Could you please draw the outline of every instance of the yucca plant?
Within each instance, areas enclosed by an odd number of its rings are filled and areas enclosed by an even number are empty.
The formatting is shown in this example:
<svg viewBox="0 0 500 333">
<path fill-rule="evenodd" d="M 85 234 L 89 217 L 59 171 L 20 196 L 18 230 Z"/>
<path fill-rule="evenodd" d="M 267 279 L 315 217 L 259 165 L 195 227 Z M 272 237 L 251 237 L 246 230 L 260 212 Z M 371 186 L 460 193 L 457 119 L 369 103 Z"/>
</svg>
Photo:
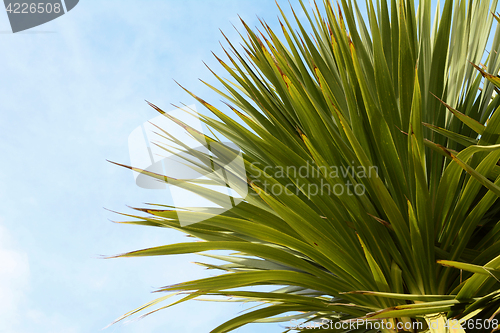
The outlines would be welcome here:
<svg viewBox="0 0 500 333">
<path fill-rule="evenodd" d="M 306 20 L 302 22 L 294 12 L 294 23 L 283 15 L 280 20 L 282 31 L 279 38 L 264 21 L 255 31 L 246 25 L 241 49 L 228 41 L 227 61 L 218 58 L 230 79 L 214 74 L 226 91 L 210 86 L 226 100 L 231 116 L 193 94 L 215 117 L 199 115 L 214 135 L 204 135 L 152 106 L 181 125 L 200 143 L 215 144 L 230 140 L 242 150 L 246 171 L 226 170 L 246 185 L 232 188 L 244 199 L 225 213 L 215 209 L 174 208 L 160 205 L 137 209 L 140 213 L 127 223 L 172 228 L 195 237 L 201 241 L 166 245 L 127 253 L 117 257 L 155 256 L 221 250 L 232 251 L 230 255 L 205 255 L 228 262 L 220 265 L 205 264 L 207 268 L 223 271 L 220 275 L 160 288 L 167 295 L 120 318 L 143 312 L 174 294 L 185 295 L 177 303 L 192 299 L 223 296 L 235 300 L 258 302 L 263 305 L 216 327 L 212 332 L 227 332 L 252 322 L 286 322 L 300 318 L 308 324 L 287 328 L 305 332 L 315 325 L 329 332 L 375 332 L 418 331 L 435 332 L 492 331 L 498 322 L 494 318 L 500 310 L 500 185 L 500 98 L 497 94 L 500 80 L 496 75 L 500 67 L 500 28 L 490 37 L 498 0 L 447 0 L 431 14 L 431 0 L 420 0 L 417 6 L 412 0 L 367 1 L 367 13 L 362 13 L 355 1 L 343 0 L 338 5 L 325 0 L 322 7 L 314 3 L 310 11 L 300 2 Z M 204 185 L 226 183 L 225 176 L 213 172 L 210 180 L 181 180 L 131 167 L 133 170 L 187 189 L 216 203 L 225 195 Z M 223 165 L 230 148 L 222 144 L 219 159 L 194 149 L 183 157 L 194 168 L 210 172 L 216 164 Z M 201 222 L 181 227 L 178 212 Z M 459 319 L 464 325 L 447 324 L 448 319 Z M 268 291 L 256 291 L 252 286 L 269 286 Z M 179 146 L 174 136 L 159 132 Z M 211 163 L 200 163 L 203 154 Z M 303 168 L 309 172 L 286 172 Z"/>
</svg>

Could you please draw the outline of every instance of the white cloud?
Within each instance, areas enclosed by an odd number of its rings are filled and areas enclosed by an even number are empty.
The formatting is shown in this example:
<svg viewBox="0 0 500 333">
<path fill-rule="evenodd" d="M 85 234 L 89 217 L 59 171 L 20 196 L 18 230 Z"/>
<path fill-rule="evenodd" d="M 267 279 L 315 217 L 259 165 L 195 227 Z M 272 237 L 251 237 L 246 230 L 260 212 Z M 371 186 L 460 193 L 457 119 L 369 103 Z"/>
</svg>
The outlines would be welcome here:
<svg viewBox="0 0 500 333">
<path fill-rule="evenodd" d="M 27 254 L 15 248 L 14 240 L 6 228 L 2 227 L 0 219 L 0 301 L 0 322 L 3 323 L 0 332 L 12 332 L 16 324 L 20 319 L 19 309 L 24 299 L 29 287 L 29 263 Z"/>
</svg>

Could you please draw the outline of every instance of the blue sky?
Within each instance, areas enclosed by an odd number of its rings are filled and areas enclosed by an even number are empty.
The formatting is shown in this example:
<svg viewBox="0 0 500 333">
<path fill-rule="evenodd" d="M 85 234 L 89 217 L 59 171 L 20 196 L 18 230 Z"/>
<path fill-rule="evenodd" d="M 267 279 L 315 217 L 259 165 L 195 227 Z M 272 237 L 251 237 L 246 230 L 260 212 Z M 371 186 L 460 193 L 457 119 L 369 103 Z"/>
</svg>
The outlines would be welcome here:
<svg viewBox="0 0 500 333">
<path fill-rule="evenodd" d="M 139 206 L 144 202 L 168 202 L 168 192 L 142 189 L 136 186 L 131 172 L 108 163 L 106 159 L 129 164 L 127 141 L 132 130 L 158 114 L 144 102 L 145 98 L 170 112 L 172 103 L 194 104 L 194 100 L 175 84 L 175 79 L 208 100 L 216 102 L 220 99 L 199 82 L 198 77 L 215 83 L 202 60 L 220 71 L 210 51 L 221 54 L 219 27 L 233 40 L 239 39 L 231 24 L 238 25 L 238 13 L 253 26 L 257 24 L 256 14 L 275 25 L 278 11 L 273 1 L 112 1 L 82 0 L 72 11 L 53 21 L 23 33 L 11 34 L 6 12 L 0 11 L 0 102 L 0 203 L 0 333 L 56 333 L 97 332 L 121 315 L 155 298 L 151 291 L 162 286 L 213 274 L 190 262 L 201 259 L 193 255 L 132 259 L 100 259 L 100 255 L 110 255 L 152 246 L 185 241 L 185 237 L 175 231 L 115 224 L 108 220 L 121 218 L 103 208 L 127 212 L 126 205 Z M 191 302 L 168 309 L 140 321 L 112 326 L 106 332 L 207 332 L 243 309 L 241 305 Z M 279 332 L 280 328 L 257 326 L 263 332 Z M 255 332 L 256 326 L 250 326 L 237 332 Z"/>
</svg>

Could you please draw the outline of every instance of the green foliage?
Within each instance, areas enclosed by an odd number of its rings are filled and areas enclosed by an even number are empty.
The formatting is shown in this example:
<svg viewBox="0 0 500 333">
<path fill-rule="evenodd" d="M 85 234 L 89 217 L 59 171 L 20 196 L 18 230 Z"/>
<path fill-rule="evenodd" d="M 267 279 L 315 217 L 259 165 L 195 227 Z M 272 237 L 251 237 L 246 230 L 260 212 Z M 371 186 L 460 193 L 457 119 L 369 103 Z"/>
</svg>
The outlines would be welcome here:
<svg viewBox="0 0 500 333">
<path fill-rule="evenodd" d="M 224 323 L 211 332 L 227 332 L 251 322 L 287 321 L 298 317 L 311 321 L 330 320 L 334 323 L 355 318 L 383 319 L 388 322 L 429 321 L 433 316 L 464 319 L 475 318 L 487 319 L 496 314 L 500 306 L 500 204 L 500 118 L 498 88 L 500 29 L 496 30 L 487 58 L 485 52 L 498 0 L 446 0 L 432 23 L 431 0 L 421 0 L 417 9 L 412 1 L 369 1 L 366 23 L 355 1 L 342 0 L 338 7 L 326 0 L 321 10 L 315 3 L 311 12 L 300 2 L 307 20 L 280 18 L 283 36 L 281 40 L 264 21 L 259 32 L 247 27 L 242 52 L 229 41 L 228 63 L 218 58 L 231 80 L 213 74 L 228 91 L 213 89 L 224 97 L 238 121 L 194 95 L 215 117 L 201 116 L 206 125 L 241 148 L 245 162 L 248 193 L 244 201 L 225 213 L 187 208 L 187 213 L 204 221 L 181 228 L 174 208 L 157 206 L 137 210 L 146 214 L 126 223 L 178 229 L 203 241 L 174 244 L 127 253 L 119 257 L 166 255 L 230 249 L 236 254 L 207 256 L 228 262 L 221 266 L 205 264 L 207 268 L 224 271 L 221 275 L 164 287 L 160 291 L 187 295 L 180 301 L 209 296 L 231 296 L 231 300 L 254 301 L 266 305 Z M 159 179 L 187 188 L 215 202 L 224 194 L 204 189 L 200 184 L 153 175 Z M 311 193 L 310 188 L 346 188 L 349 181 L 353 189 L 365 189 L 364 194 Z M 315 169 L 314 175 L 277 175 L 270 171 L 305 166 Z M 288 286 L 269 292 L 249 291 L 248 286 Z M 199 141 L 218 142 L 218 138 L 203 135 L 187 128 Z M 357 171 L 332 178 L 331 167 Z M 156 303 L 137 309 L 143 311 Z"/>
</svg>

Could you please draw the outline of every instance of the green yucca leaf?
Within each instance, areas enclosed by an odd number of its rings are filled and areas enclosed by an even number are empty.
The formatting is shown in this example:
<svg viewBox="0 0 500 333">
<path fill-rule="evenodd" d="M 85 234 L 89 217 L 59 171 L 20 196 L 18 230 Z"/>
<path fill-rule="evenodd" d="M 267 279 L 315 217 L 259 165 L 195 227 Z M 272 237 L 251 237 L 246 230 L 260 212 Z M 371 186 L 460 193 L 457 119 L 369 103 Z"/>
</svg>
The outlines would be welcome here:
<svg viewBox="0 0 500 333">
<path fill-rule="evenodd" d="M 181 127 L 200 145 L 212 148 L 210 152 L 194 149 L 161 126 L 156 131 L 165 154 L 177 155 L 185 166 L 207 176 L 199 179 L 181 179 L 131 166 L 115 163 L 164 183 L 185 189 L 214 203 L 217 207 L 180 207 L 158 204 L 136 209 L 137 214 L 121 214 L 132 220 L 120 223 L 175 229 L 199 240 L 128 252 L 114 257 L 158 256 L 191 253 L 220 262 L 199 262 L 203 267 L 217 271 L 219 275 L 159 288 L 168 294 L 122 316 L 118 320 L 142 313 L 148 315 L 188 300 L 237 301 L 263 304 L 222 324 L 211 332 L 228 332 L 249 323 L 288 322 L 299 319 L 311 325 L 326 321 L 338 324 L 360 319 L 390 323 L 422 323 L 422 332 L 443 333 L 450 330 L 432 327 L 433 320 L 444 325 L 449 318 L 483 320 L 497 316 L 500 306 L 500 94 L 500 26 L 495 12 L 498 0 L 445 0 L 432 16 L 432 0 L 367 0 L 365 12 L 352 0 L 313 2 L 311 10 L 301 1 L 291 8 L 293 17 L 286 17 L 280 7 L 279 32 L 260 19 L 261 27 L 255 30 L 242 20 L 241 46 L 225 37 L 227 44 L 216 58 L 224 74 L 212 68 L 216 83 L 202 81 L 223 98 L 228 110 L 222 110 L 185 88 L 189 95 L 204 106 L 211 115 L 197 114 L 209 131 L 205 134 L 150 103 L 153 108 Z M 242 163 L 238 166 L 230 163 L 240 153 L 226 144 L 229 140 L 240 148 Z M 231 206 L 227 208 L 228 194 L 215 187 L 231 187 Z M 365 322 L 364 326 L 349 332 L 376 332 Z M 170 295 L 184 295 L 173 303 L 161 305 Z M 249 290 L 255 286 L 266 286 L 266 291 Z M 348 332 L 341 328 L 327 328 L 331 332 Z M 289 169 L 309 172 L 289 174 Z M 205 251 L 224 250 L 224 254 Z M 384 328 L 384 333 L 398 331 Z M 460 327 L 455 332 L 469 331 Z"/>
</svg>

